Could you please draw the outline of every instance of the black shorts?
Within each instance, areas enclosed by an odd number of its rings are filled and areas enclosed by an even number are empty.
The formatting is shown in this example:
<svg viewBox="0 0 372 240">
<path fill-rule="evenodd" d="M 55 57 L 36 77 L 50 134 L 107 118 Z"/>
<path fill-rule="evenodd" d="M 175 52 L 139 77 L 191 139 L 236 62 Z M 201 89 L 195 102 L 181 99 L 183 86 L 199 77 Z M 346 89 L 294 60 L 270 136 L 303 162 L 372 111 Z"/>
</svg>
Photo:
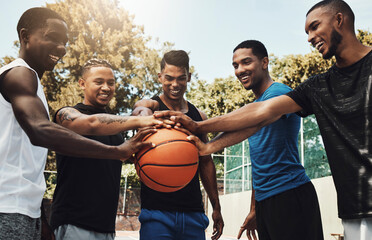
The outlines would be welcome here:
<svg viewBox="0 0 372 240">
<path fill-rule="evenodd" d="M 320 212 L 317 195 L 313 183 L 309 182 L 298 187 L 276 195 L 261 201 L 256 201 L 256 213 L 257 229 L 260 240 L 324 240 Z"/>
</svg>

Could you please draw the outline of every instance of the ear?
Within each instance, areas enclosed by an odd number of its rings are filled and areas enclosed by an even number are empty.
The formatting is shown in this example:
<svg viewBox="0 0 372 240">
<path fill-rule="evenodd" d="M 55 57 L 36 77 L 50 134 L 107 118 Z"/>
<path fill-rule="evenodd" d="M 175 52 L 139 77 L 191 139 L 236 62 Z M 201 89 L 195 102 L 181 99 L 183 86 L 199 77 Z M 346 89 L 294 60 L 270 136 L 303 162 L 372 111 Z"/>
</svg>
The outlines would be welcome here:
<svg viewBox="0 0 372 240">
<path fill-rule="evenodd" d="M 23 43 L 21 42 L 27 43 L 29 40 L 29 32 L 26 28 L 22 28 L 19 33 L 20 42 Z"/>
<path fill-rule="evenodd" d="M 345 18 L 344 20 L 344 15 L 341 13 L 337 13 L 335 16 L 337 22 L 337 26 L 340 28 L 343 26 L 344 22 Z"/>
<path fill-rule="evenodd" d="M 265 69 L 268 69 L 269 63 L 269 58 L 267 57 L 265 57 L 262 59 L 263 69 L 267 70 Z"/>
<path fill-rule="evenodd" d="M 191 75 L 193 74 L 189 73 L 188 74 L 188 81 L 186 82 L 190 82 L 191 80 Z"/>
<path fill-rule="evenodd" d="M 163 73 L 158 73 L 158 80 L 161 84 L 162 82 L 162 78 L 161 80 L 162 74 Z"/>
<path fill-rule="evenodd" d="M 84 85 L 86 84 L 84 79 L 82 78 L 81 77 L 78 81 L 79 85 L 82 90 L 85 90 L 86 86 Z"/>
</svg>

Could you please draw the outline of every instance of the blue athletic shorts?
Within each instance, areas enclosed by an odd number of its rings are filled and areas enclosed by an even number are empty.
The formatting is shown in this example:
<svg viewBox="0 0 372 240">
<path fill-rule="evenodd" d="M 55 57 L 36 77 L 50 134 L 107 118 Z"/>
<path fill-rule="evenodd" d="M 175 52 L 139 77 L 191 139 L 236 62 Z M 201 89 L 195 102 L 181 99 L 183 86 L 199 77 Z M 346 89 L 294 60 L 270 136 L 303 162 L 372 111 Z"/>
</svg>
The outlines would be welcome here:
<svg viewBox="0 0 372 240">
<path fill-rule="evenodd" d="M 209 221 L 206 215 L 202 212 L 173 212 L 156 210 L 142 209 L 139 218 L 141 224 L 140 233 L 140 240 L 205 240 L 205 229 L 209 226 Z"/>
</svg>

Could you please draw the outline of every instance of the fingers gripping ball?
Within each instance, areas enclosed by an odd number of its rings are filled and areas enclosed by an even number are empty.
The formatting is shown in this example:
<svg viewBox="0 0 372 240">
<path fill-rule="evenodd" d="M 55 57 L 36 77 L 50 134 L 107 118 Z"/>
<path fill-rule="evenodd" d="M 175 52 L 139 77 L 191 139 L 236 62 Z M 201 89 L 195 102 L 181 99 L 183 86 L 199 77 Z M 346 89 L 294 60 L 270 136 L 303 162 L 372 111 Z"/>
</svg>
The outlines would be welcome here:
<svg viewBox="0 0 372 240">
<path fill-rule="evenodd" d="M 185 133 L 172 129 L 162 128 L 155 133 L 145 137 L 142 141 L 149 141 L 155 144 L 155 147 L 141 149 L 136 155 L 135 167 L 138 175 L 143 183 L 154 190 L 161 192 L 173 192 L 181 189 L 191 181 L 195 174 L 198 168 L 198 150 L 194 144 L 187 140 L 187 136 Z"/>
</svg>

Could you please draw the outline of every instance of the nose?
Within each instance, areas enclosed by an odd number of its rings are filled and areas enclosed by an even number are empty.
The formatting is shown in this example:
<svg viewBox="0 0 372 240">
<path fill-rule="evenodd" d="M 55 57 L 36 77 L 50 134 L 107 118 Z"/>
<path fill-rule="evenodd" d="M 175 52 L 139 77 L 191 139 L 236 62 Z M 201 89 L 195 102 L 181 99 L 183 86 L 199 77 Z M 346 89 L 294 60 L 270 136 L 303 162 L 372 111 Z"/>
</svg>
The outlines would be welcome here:
<svg viewBox="0 0 372 240">
<path fill-rule="evenodd" d="M 235 74 L 238 78 L 239 76 L 243 71 L 244 73 L 244 70 L 242 66 L 241 65 L 240 63 L 236 68 L 235 70 Z"/>
<path fill-rule="evenodd" d="M 173 86 L 171 87 L 177 87 L 179 84 L 177 80 L 178 79 L 175 79 L 173 80 L 171 85 Z"/>
<path fill-rule="evenodd" d="M 60 58 L 62 58 L 66 53 L 66 45 L 63 43 L 59 43 L 57 46 L 57 53 Z"/>
<path fill-rule="evenodd" d="M 312 45 L 314 41 L 314 35 L 310 30 L 308 33 L 308 37 L 307 41 L 311 43 Z"/>
<path fill-rule="evenodd" d="M 108 83 L 104 82 L 106 83 L 103 83 L 101 89 L 104 91 L 110 91 L 110 87 L 109 87 Z"/>
</svg>

